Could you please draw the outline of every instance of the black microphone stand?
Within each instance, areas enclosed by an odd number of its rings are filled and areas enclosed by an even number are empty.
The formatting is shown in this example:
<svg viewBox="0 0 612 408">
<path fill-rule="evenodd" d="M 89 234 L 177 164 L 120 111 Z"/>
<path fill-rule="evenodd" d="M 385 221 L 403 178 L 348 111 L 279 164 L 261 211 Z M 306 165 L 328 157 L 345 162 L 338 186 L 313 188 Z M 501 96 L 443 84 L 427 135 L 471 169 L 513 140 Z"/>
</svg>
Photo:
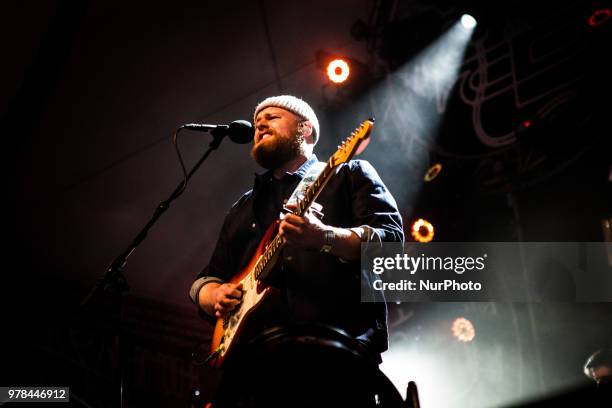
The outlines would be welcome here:
<svg viewBox="0 0 612 408">
<path fill-rule="evenodd" d="M 123 328 L 124 295 L 130 289 L 123 272 L 128 259 L 147 236 L 149 231 L 165 211 L 167 211 L 171 203 L 183 193 L 189 180 L 213 151 L 217 149 L 228 132 L 226 127 L 215 127 L 208 129 L 213 137 L 208 149 L 200 159 L 167 199 L 158 205 L 151 218 L 136 236 L 128 247 L 116 257 L 107 269 L 104 275 L 100 278 L 80 304 L 79 311 L 83 311 L 93 300 L 103 293 L 117 295 L 119 315 L 118 329 L 115 339 L 115 344 L 118 366 L 118 380 L 120 407 L 124 407 L 124 357 L 120 341 Z M 173 138 L 176 142 L 178 133 L 186 127 L 182 126 L 174 133 Z"/>
</svg>

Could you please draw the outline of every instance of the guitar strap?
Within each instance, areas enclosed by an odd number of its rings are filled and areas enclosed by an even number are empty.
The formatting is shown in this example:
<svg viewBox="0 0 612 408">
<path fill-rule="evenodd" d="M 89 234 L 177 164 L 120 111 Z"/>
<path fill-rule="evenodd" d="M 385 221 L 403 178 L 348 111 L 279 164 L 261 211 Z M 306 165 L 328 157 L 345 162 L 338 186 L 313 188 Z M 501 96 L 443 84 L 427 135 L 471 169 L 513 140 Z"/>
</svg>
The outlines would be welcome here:
<svg viewBox="0 0 612 408">
<path fill-rule="evenodd" d="M 327 163 L 318 161 L 311 165 L 307 173 L 297 186 L 288 200 L 286 204 L 289 205 L 297 205 L 298 199 L 302 200 L 306 191 L 310 186 L 318 177 L 326 165 Z"/>
</svg>

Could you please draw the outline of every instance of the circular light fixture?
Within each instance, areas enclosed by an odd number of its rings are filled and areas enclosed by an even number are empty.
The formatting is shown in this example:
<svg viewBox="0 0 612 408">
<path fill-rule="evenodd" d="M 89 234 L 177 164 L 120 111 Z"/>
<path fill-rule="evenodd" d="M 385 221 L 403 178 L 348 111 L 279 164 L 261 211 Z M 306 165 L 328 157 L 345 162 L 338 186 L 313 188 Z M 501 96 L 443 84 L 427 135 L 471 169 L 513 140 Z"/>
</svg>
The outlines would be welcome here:
<svg viewBox="0 0 612 408">
<path fill-rule="evenodd" d="M 587 21 L 590 26 L 593 27 L 606 23 L 612 16 L 612 10 L 608 8 L 606 9 L 599 9 L 594 11 Z"/>
<path fill-rule="evenodd" d="M 345 60 L 341 59 L 335 59 L 329 63 L 327 67 L 327 74 L 329 79 L 333 82 L 338 84 L 344 82 L 349 77 L 350 73 L 350 69 L 348 64 Z"/>
<path fill-rule="evenodd" d="M 434 234 L 434 228 L 432 224 L 426 220 L 420 218 L 413 223 L 411 230 L 411 234 L 415 241 L 419 242 L 424 243 L 432 241 Z"/>
<path fill-rule="evenodd" d="M 463 14 L 460 20 L 462 25 L 465 29 L 472 29 L 476 27 L 477 23 L 476 19 L 472 16 L 468 14 Z"/>
<path fill-rule="evenodd" d="M 433 180 L 438 176 L 442 169 L 442 165 L 440 163 L 436 163 L 428 169 L 424 177 L 424 182 L 429 182 Z"/>
<path fill-rule="evenodd" d="M 473 324 L 467 319 L 463 317 L 459 317 L 453 321 L 451 328 L 452 333 L 455 338 L 459 341 L 464 342 L 469 342 L 473 340 L 475 336 L 475 329 Z"/>
</svg>

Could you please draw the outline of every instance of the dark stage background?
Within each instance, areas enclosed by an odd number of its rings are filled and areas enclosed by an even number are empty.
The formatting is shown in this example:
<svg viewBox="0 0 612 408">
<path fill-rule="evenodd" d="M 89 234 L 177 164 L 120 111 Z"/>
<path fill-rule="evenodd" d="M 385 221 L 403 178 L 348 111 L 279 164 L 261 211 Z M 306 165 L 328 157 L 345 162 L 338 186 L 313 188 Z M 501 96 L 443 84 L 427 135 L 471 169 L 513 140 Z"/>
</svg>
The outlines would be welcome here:
<svg viewBox="0 0 612 408">
<path fill-rule="evenodd" d="M 207 263 L 227 209 L 251 186 L 257 167 L 249 157 L 249 146 L 224 141 L 130 259 L 124 272 L 130 287 L 121 321 L 117 301 L 111 294 L 93 300 L 91 310 L 78 312 L 78 305 L 115 256 L 122 251 L 183 177 L 169 136 L 184 122 L 222 123 L 251 118 L 253 107 L 264 97 L 285 92 L 303 97 L 318 110 L 323 132 L 316 153 L 325 159 L 360 121 L 373 114 L 378 118 L 373 141 L 361 157 L 372 162 L 398 201 L 407 230 L 415 219 L 425 217 L 434 223 L 438 241 L 557 241 L 586 242 L 610 240 L 611 203 L 610 42 L 612 24 L 603 10 L 611 10 L 611 1 L 352 1 L 260 1 L 158 3 L 106 1 L 12 1 L 1 4 L 3 54 L 0 102 L 6 190 L 3 290 L 2 385 L 70 385 L 73 406 L 114 406 L 118 405 L 116 337 L 122 329 L 127 406 L 189 406 L 191 389 L 199 388 L 207 396 L 215 386 L 216 374 L 191 364 L 191 353 L 206 342 L 212 328 L 198 317 L 186 294 L 196 273 Z M 391 344 L 382 368 L 402 392 L 409 379 L 418 381 L 424 407 L 466 406 L 475 407 L 508 406 L 589 385 L 581 369 L 589 354 L 612 341 L 611 303 L 574 303 L 570 297 L 555 303 L 407 303 L 390 305 Z M 315 58 L 319 50 L 348 56 L 363 63 L 360 81 L 340 90 L 329 85 Z M 185 132 L 179 142 L 189 168 L 207 149 L 209 135 Z M 456 316 L 466 316 L 476 323 L 477 335 L 472 343 L 456 343 L 447 329 Z M 466 11 L 478 18 L 477 29 L 460 45 L 445 36 Z M 435 162 L 444 166 L 435 181 L 425 184 L 422 175 Z"/>
</svg>

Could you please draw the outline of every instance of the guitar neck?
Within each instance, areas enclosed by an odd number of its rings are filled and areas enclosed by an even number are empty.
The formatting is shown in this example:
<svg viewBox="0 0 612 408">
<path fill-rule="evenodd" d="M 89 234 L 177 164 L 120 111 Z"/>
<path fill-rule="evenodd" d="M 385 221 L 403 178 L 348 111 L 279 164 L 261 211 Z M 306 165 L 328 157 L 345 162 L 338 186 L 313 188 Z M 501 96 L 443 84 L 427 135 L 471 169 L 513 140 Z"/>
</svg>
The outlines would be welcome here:
<svg viewBox="0 0 612 408">
<path fill-rule="evenodd" d="M 311 184 L 297 202 L 293 215 L 303 216 L 319 195 L 331 177 L 335 166 L 332 165 L 332 159 L 330 158 L 326 165 L 320 173 L 316 180 Z M 262 279 L 266 277 L 271 268 L 271 262 L 275 259 L 279 251 L 284 247 L 284 243 L 282 237 L 277 233 L 271 241 L 255 267 L 253 272 L 256 279 Z"/>
</svg>

